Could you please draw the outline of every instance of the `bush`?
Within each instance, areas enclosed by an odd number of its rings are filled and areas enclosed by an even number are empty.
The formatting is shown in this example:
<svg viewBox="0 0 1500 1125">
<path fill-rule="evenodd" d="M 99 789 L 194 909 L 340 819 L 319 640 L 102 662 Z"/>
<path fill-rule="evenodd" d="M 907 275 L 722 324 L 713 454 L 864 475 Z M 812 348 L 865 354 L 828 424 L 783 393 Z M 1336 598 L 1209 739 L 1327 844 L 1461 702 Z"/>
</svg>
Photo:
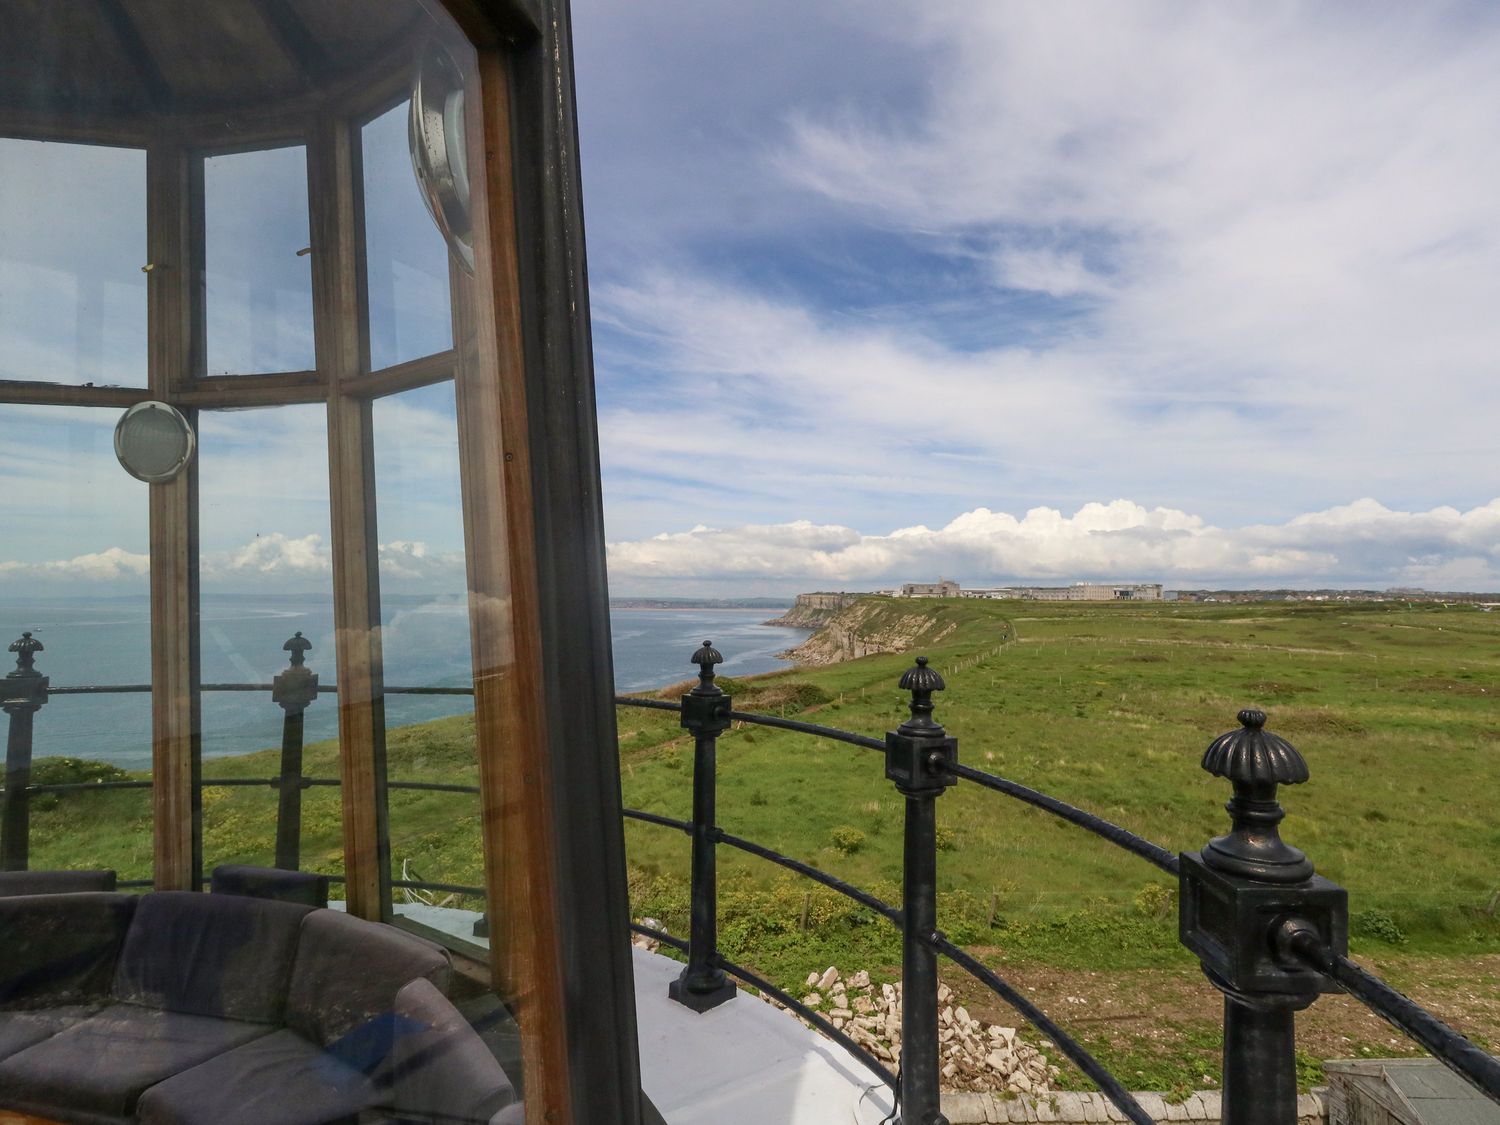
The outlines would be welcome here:
<svg viewBox="0 0 1500 1125">
<path fill-rule="evenodd" d="M 128 772 L 108 762 L 70 757 L 44 757 L 33 761 L 31 773 L 31 785 L 75 784 L 108 781 L 129 780 Z"/>
<path fill-rule="evenodd" d="M 951 829 L 939 827 L 935 833 L 935 846 L 938 851 L 953 851 L 957 846 L 956 834 Z"/>
<path fill-rule="evenodd" d="M 1157 883 L 1144 885 L 1136 894 L 1133 901 L 1136 911 L 1143 916 L 1159 921 L 1164 921 L 1176 912 L 1176 890 Z"/>
<path fill-rule="evenodd" d="M 865 834 L 858 829 L 847 825 L 842 825 L 834 828 L 831 833 L 832 846 L 842 854 L 849 855 L 859 851 L 865 842 Z"/>
<path fill-rule="evenodd" d="M 1374 939 L 1394 945 L 1405 944 L 1407 937 L 1404 931 L 1390 915 L 1378 909 L 1368 909 L 1351 914 L 1350 929 L 1352 933 L 1362 937 Z"/>
</svg>

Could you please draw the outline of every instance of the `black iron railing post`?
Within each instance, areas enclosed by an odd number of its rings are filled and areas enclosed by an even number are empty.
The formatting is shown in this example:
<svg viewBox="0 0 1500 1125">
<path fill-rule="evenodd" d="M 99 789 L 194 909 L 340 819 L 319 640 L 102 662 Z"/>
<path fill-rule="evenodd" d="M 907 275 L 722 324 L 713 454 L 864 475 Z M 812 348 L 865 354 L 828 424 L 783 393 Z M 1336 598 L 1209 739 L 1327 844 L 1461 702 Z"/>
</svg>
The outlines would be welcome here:
<svg viewBox="0 0 1500 1125">
<path fill-rule="evenodd" d="M 318 676 L 305 667 L 305 654 L 313 647 L 299 630 L 282 647 L 289 654 L 290 666 L 273 679 L 272 699 L 284 710 L 283 729 L 279 776 L 276 782 L 279 794 L 276 839 L 276 867 L 287 870 L 300 870 L 301 804 L 303 791 L 310 784 L 303 776 L 304 716 L 306 708 L 317 699 Z"/>
<path fill-rule="evenodd" d="M 948 768 L 957 763 L 957 744 L 933 718 L 932 692 L 944 689 L 944 681 L 921 655 L 900 680 L 900 688 L 911 691 L 910 719 L 886 737 L 886 775 L 906 798 L 903 877 L 903 926 L 902 1011 L 899 1100 L 901 1125 L 948 1125 L 940 1110 L 937 954 L 930 943 L 938 936 L 936 921 L 936 844 L 935 799 L 958 780 Z"/>
<path fill-rule="evenodd" d="M 1266 715 L 1253 709 L 1239 712 L 1241 727 L 1214 740 L 1203 757 L 1202 768 L 1233 783 L 1234 795 L 1226 806 L 1232 821 L 1231 833 L 1213 840 L 1201 851 L 1180 856 L 1180 933 L 1182 942 L 1200 958 L 1206 976 L 1225 996 L 1223 1075 L 1223 1125 L 1293 1125 L 1297 1121 L 1294 1013 L 1310 1005 L 1319 994 L 1339 990 L 1328 978 L 1306 965 L 1288 946 L 1288 934 L 1311 930 L 1329 948 L 1341 954 L 1347 951 L 1347 896 L 1343 889 L 1316 875 L 1303 853 L 1281 841 L 1278 827 L 1285 814 L 1276 797 L 1278 785 L 1305 782 L 1309 775 L 1305 760 L 1288 742 L 1263 729 Z"/>
<path fill-rule="evenodd" d="M 690 658 L 699 670 L 699 683 L 682 698 L 681 726 L 694 735 L 692 872 L 688 966 L 669 986 L 669 997 L 701 1013 L 732 999 L 737 988 L 719 966 L 717 945 L 716 816 L 716 750 L 718 737 L 730 728 L 731 697 L 714 683 L 714 666 L 724 659 L 708 640 Z"/>
<path fill-rule="evenodd" d="M 27 870 L 29 863 L 29 794 L 35 713 L 47 702 L 49 679 L 34 668 L 35 654 L 45 647 L 28 631 L 7 647 L 8 651 L 17 654 L 17 667 L 0 681 L 0 705 L 9 717 L 5 770 L 5 791 L 3 804 L 0 808 L 0 870 L 11 871 Z"/>
</svg>

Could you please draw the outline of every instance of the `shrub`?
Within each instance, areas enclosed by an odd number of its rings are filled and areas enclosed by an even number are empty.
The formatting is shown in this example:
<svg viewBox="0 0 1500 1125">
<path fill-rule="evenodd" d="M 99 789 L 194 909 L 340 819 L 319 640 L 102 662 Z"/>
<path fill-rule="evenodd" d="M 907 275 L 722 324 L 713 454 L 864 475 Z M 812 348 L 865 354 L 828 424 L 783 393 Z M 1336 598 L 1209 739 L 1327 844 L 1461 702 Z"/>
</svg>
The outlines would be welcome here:
<svg viewBox="0 0 1500 1125">
<path fill-rule="evenodd" d="M 1396 921 L 1389 914 L 1377 909 L 1368 909 L 1351 914 L 1350 928 L 1353 933 L 1362 937 L 1375 939 L 1394 945 L 1400 945 L 1406 942 L 1407 936 Z"/>
<path fill-rule="evenodd" d="M 129 776 L 125 770 L 106 762 L 70 757 L 42 757 L 33 762 L 31 773 L 31 785 L 71 784 L 108 781 L 127 780 Z"/>
<path fill-rule="evenodd" d="M 1174 913 L 1176 908 L 1176 890 L 1155 882 L 1144 886 L 1136 893 L 1133 900 L 1136 911 L 1143 916 L 1159 921 L 1164 921 Z"/>
<path fill-rule="evenodd" d="M 935 831 L 935 846 L 938 851 L 950 851 L 955 850 L 957 843 L 956 835 L 951 829 L 940 827 Z"/>
<path fill-rule="evenodd" d="M 865 834 L 858 829 L 847 825 L 842 825 L 834 828 L 831 833 L 831 840 L 834 848 L 844 855 L 852 854 L 860 850 L 865 841 Z"/>
</svg>

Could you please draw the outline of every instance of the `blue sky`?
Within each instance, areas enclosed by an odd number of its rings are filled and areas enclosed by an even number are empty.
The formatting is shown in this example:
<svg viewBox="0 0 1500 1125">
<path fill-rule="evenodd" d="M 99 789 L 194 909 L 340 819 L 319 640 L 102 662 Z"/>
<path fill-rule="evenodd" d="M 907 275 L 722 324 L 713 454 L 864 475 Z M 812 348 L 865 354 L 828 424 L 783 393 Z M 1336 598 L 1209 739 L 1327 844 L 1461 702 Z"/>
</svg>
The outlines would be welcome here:
<svg viewBox="0 0 1500 1125">
<path fill-rule="evenodd" d="M 958 2 L 658 0 L 647 5 L 574 0 L 575 48 L 612 592 L 754 594 L 875 587 L 942 574 L 973 584 L 1113 578 L 1195 585 L 1354 585 L 1500 589 L 1500 203 L 1500 9 L 1490 4 Z M 0 144 L 0 373 L 71 381 L 143 383 L 143 171 L 129 154 L 75 150 L 66 176 L 11 141 Z M 139 582 L 144 564 L 144 489 L 111 464 L 112 411 L 86 418 L 0 407 L 0 578 Z M 203 439 L 206 582 L 326 583 L 326 490 L 316 409 L 210 417 Z M 249 175 L 211 174 L 211 282 L 226 304 L 209 333 L 225 368 L 252 348 L 288 366 L 308 353 L 299 159 L 281 153 Z M 391 583 L 449 585 L 460 567 L 451 402 L 420 392 L 384 406 L 381 528 Z M 375 350 L 392 362 L 446 346 L 442 247 L 411 187 L 399 115 L 371 126 L 373 300 L 387 308 Z M 77 220 L 63 226 L 27 220 L 39 190 Z M 244 299 L 250 278 L 274 277 L 274 301 Z"/>
<path fill-rule="evenodd" d="M 1495 426 L 1500 385 L 1500 204 L 1500 12 L 1491 5 L 940 3 L 743 4 L 671 2 L 641 6 L 577 0 L 575 35 L 612 574 L 616 588 L 858 586 L 943 573 L 966 579 L 1125 577 L 1215 583 L 1498 585 Z"/>
</svg>

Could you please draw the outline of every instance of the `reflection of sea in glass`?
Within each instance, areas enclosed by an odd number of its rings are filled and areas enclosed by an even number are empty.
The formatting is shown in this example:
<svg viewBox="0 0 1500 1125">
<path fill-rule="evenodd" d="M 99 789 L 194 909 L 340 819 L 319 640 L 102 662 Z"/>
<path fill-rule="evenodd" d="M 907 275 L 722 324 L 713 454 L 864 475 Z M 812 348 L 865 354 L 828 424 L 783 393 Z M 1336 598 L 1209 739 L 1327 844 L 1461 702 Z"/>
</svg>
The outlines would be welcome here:
<svg viewBox="0 0 1500 1125">
<path fill-rule="evenodd" d="M 142 386 L 146 383 L 146 173 L 145 153 L 141 150 L 0 138 L 0 319 L 0 379 L 23 379 L 72 384 L 91 383 Z"/>
<path fill-rule="evenodd" d="M 310 254 L 299 254 L 309 246 L 306 155 L 303 146 L 288 147 L 211 157 L 204 160 L 207 374 L 242 374 L 308 370 L 314 367 Z"/>
<path fill-rule="evenodd" d="M 408 128 L 409 102 L 405 102 L 367 123 L 362 132 L 370 322 L 370 364 L 376 370 L 452 348 L 448 249 L 422 198 L 412 166 Z"/>
<path fill-rule="evenodd" d="M 115 459 L 114 430 L 122 412 L 113 408 L 69 409 L 39 406 L 0 405 L 0 561 L 0 585 L 7 600 L 79 587 L 110 593 L 145 593 L 148 549 L 147 518 L 148 487 L 130 477 Z"/>
</svg>

